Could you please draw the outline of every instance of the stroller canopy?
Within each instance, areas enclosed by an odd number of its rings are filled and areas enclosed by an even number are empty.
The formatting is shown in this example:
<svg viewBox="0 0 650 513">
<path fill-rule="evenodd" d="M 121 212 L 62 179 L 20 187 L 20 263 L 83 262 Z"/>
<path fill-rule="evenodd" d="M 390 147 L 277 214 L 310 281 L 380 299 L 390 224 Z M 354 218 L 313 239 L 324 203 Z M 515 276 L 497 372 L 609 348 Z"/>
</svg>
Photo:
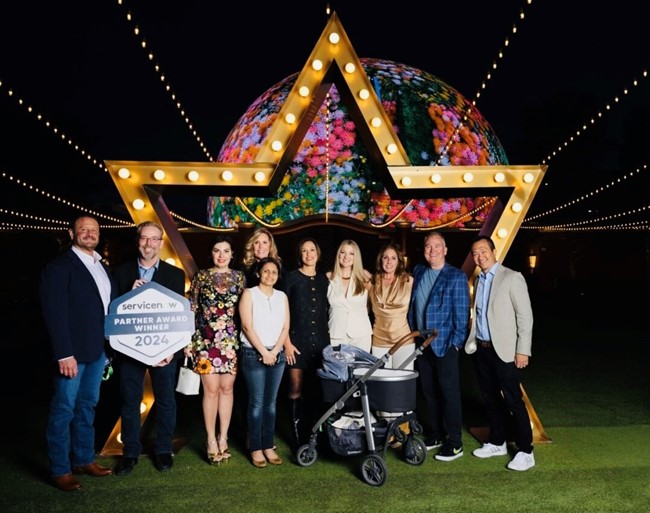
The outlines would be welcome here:
<svg viewBox="0 0 650 513">
<path fill-rule="evenodd" d="M 366 351 L 355 346 L 347 344 L 342 344 L 337 346 L 328 345 L 323 350 L 323 359 L 322 368 L 317 369 L 317 375 L 322 378 L 344 382 L 348 381 L 351 377 L 353 369 L 358 366 L 371 366 L 377 362 L 378 358 Z"/>
</svg>

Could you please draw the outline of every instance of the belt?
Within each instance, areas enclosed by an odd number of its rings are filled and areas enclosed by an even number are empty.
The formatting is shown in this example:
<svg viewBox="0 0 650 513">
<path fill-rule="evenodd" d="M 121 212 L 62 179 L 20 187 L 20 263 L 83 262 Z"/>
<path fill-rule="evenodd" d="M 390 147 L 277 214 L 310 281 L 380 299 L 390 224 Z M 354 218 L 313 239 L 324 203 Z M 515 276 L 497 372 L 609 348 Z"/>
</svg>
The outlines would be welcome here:
<svg viewBox="0 0 650 513">
<path fill-rule="evenodd" d="M 481 339 L 476 339 L 478 345 L 486 349 L 491 349 L 493 346 L 491 341 L 479 340 Z"/>
</svg>

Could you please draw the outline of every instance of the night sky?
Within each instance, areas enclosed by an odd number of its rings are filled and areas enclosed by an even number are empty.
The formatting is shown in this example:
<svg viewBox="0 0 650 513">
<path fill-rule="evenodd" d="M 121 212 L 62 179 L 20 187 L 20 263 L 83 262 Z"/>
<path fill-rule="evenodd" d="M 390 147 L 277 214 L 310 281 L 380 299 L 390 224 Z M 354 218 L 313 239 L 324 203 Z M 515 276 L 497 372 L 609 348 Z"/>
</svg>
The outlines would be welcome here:
<svg viewBox="0 0 650 513">
<path fill-rule="evenodd" d="M 29 104 L 96 160 L 207 161 L 205 156 L 140 45 L 144 37 L 191 123 L 215 158 L 229 131 L 254 100 L 275 83 L 301 70 L 327 22 L 324 2 L 277 2 L 261 8 L 248 2 L 166 1 L 83 1 L 51 2 L 27 0 L 3 4 L 0 19 L 0 123 L 2 130 L 0 171 L 79 205 L 127 220 L 128 216 L 110 177 L 26 111 Z M 477 107 L 498 135 L 511 164 L 532 165 L 548 161 L 547 177 L 529 212 L 529 216 L 557 207 L 632 173 L 647 164 L 650 106 L 650 78 L 643 78 L 649 60 L 647 20 L 642 2 L 623 0 L 602 6 L 583 0 L 519 0 L 470 0 L 462 2 L 394 2 L 391 9 L 380 9 L 371 1 L 330 2 L 344 27 L 358 56 L 393 60 L 428 71 L 472 100 L 485 82 Z M 597 216 L 611 216 L 647 206 L 648 171 L 644 171 L 590 199 L 539 220 L 540 224 L 574 223 Z M 0 208 L 48 218 L 69 219 L 76 212 L 4 178 L 0 182 Z M 195 199 L 181 213 L 200 223 L 205 222 L 205 202 Z M 8 223 L 40 223 L 0 212 L 0 221 Z M 613 222 L 649 220 L 648 211 Z M 566 148 L 549 160 L 549 155 L 567 142 Z M 126 20 L 130 10 L 135 23 Z"/>
</svg>

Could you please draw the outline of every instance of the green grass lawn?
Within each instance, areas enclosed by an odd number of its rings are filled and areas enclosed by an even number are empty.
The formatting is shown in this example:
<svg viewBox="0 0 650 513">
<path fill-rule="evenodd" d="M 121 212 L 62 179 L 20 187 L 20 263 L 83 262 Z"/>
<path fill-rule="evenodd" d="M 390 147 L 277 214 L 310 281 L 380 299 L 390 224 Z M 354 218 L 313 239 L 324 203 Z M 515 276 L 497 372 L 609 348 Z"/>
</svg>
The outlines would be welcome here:
<svg viewBox="0 0 650 513">
<path fill-rule="evenodd" d="M 466 430 L 464 434 L 465 456 L 453 462 L 437 462 L 430 456 L 420 467 L 403 462 L 400 450 L 389 450 L 386 459 L 388 478 L 384 487 L 368 486 L 359 476 L 360 457 L 336 456 L 320 444 L 318 460 L 307 469 L 290 462 L 282 428 L 278 436 L 278 451 L 286 460 L 284 465 L 257 470 L 249 463 L 237 432 L 230 433 L 233 456 L 229 463 L 214 467 L 205 463 L 203 429 L 199 398 L 179 396 L 178 436 L 188 441 L 176 455 L 174 468 L 168 473 L 157 473 L 148 457 L 143 455 L 133 473 L 127 477 L 81 478 L 83 487 L 79 492 L 61 493 L 48 483 L 43 430 L 49 394 L 42 378 L 34 380 L 35 391 L 15 392 L 5 383 L 5 402 L 0 455 L 0 510 L 4 512 L 150 512 L 157 509 L 170 512 L 355 512 L 515 513 L 520 512 L 646 512 L 650 506 L 650 384 L 648 369 L 649 339 L 647 330 L 639 328 L 616 329 L 584 319 L 574 320 L 546 317 L 536 321 L 533 359 L 529 368 L 522 374 L 524 387 L 551 442 L 535 445 L 536 467 L 523 473 L 506 470 L 507 457 L 480 460 L 470 454 L 480 443 Z M 469 357 L 464 355 L 461 364 L 466 428 L 485 424 Z M 98 460 L 112 466 L 116 461 L 111 457 Z M 286 419 L 285 410 L 280 409 L 282 426 Z"/>
</svg>

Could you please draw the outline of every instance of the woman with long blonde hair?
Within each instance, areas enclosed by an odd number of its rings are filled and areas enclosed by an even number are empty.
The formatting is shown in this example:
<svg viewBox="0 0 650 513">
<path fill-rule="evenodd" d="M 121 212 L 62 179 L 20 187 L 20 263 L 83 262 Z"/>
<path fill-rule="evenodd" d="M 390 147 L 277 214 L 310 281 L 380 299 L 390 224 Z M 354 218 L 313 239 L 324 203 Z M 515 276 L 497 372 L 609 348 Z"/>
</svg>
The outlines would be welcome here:
<svg viewBox="0 0 650 513">
<path fill-rule="evenodd" d="M 258 227 L 247 240 L 244 247 L 244 254 L 242 262 L 246 279 L 246 287 L 250 288 L 256 286 L 259 282 L 256 272 L 257 263 L 264 258 L 270 257 L 276 260 L 280 264 L 282 264 L 282 260 L 278 254 L 278 249 L 271 231 L 265 227 Z M 281 274 L 276 288 L 279 288 L 282 280 Z"/>
<path fill-rule="evenodd" d="M 371 346 L 372 328 L 369 315 L 367 285 L 371 278 L 371 274 L 364 269 L 360 248 L 355 241 L 348 239 L 342 241 L 337 251 L 336 258 L 332 271 L 328 272 L 327 276 L 330 281 L 328 288 L 329 316 L 328 322 L 331 345 L 350 344 L 370 352 Z"/>
</svg>

